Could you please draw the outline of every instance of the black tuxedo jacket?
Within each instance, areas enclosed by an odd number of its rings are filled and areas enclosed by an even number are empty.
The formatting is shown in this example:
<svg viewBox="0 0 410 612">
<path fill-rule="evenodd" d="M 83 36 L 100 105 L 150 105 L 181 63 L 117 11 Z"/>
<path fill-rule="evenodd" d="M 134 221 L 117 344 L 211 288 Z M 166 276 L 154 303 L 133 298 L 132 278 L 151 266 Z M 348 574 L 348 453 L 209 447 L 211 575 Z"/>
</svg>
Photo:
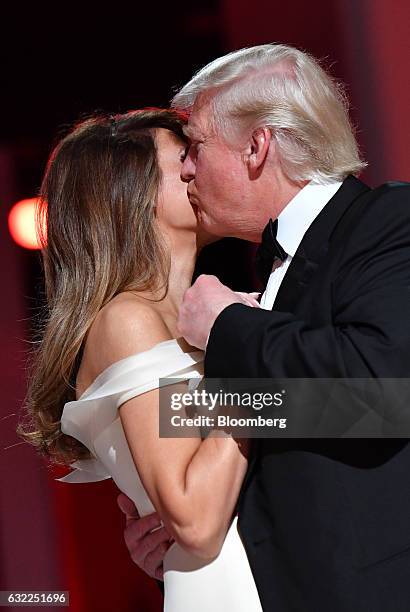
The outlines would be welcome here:
<svg viewBox="0 0 410 612">
<path fill-rule="evenodd" d="M 281 439 L 256 440 L 238 504 L 239 526 L 264 610 L 275 612 L 410 612 L 410 446 L 405 439 Z M 410 377 L 410 184 L 389 182 L 374 191 L 350 175 L 307 230 L 282 282 L 272 311 L 233 304 L 222 311 L 212 327 L 205 358 L 205 377 L 353 377 Z"/>
</svg>

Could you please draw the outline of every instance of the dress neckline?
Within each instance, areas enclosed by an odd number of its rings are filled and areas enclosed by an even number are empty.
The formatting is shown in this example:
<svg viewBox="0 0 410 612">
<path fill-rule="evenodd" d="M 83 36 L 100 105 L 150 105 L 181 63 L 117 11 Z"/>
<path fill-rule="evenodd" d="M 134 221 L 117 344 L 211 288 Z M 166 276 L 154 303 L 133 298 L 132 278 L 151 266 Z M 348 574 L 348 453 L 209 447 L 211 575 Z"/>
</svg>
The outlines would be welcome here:
<svg viewBox="0 0 410 612">
<path fill-rule="evenodd" d="M 176 348 L 178 348 L 180 353 L 191 356 L 200 353 L 204 353 L 201 350 L 185 352 L 177 341 L 181 338 L 174 338 L 169 340 L 161 341 L 150 348 L 128 356 L 113 363 L 102 371 L 75 401 L 80 401 L 84 399 L 94 391 L 98 386 L 103 378 L 107 376 L 109 372 L 117 368 L 121 364 L 131 358 L 134 358 L 145 355 L 162 345 L 167 345 L 176 344 Z"/>
</svg>

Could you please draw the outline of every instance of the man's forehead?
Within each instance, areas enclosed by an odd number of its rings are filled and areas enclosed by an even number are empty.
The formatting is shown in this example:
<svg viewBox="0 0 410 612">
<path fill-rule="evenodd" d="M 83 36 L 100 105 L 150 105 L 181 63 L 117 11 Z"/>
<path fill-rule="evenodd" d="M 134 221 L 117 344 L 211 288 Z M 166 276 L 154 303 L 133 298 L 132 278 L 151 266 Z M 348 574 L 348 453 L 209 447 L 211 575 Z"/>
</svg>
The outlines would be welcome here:
<svg viewBox="0 0 410 612">
<path fill-rule="evenodd" d="M 193 139 L 202 138 L 210 132 L 211 124 L 210 116 L 211 110 L 210 105 L 206 103 L 201 103 L 197 100 L 194 105 L 189 116 L 188 122 L 186 126 L 184 126 L 184 133 L 188 138 Z"/>
<path fill-rule="evenodd" d="M 187 124 L 183 126 L 183 131 L 186 137 L 187 136 L 190 140 L 194 140 L 199 138 L 203 135 L 202 131 L 197 123 L 193 121 L 192 122 L 190 117 L 189 120 Z"/>
</svg>

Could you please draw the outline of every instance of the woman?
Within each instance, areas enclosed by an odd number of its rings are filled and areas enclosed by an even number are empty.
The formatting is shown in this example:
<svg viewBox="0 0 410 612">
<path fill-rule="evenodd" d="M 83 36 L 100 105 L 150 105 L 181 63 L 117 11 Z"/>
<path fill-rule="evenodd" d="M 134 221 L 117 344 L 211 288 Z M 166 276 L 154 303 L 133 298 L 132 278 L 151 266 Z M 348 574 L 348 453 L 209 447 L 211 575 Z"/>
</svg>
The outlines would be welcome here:
<svg viewBox="0 0 410 612">
<path fill-rule="evenodd" d="M 48 310 L 42 340 L 35 355 L 26 406 L 34 424 L 29 432 L 21 426 L 19 432 L 42 452 L 63 463 L 70 463 L 76 470 L 61 480 L 88 482 L 112 477 L 120 489 L 134 501 L 141 515 L 156 511 L 175 540 L 164 558 L 165 609 L 170 612 L 234 610 L 261 611 L 259 599 L 242 543 L 232 516 L 247 465 L 248 444 L 210 434 L 207 439 L 158 437 L 158 379 L 175 375 L 185 381 L 202 375 L 203 354 L 179 338 L 176 326 L 179 305 L 190 283 L 198 250 L 215 238 L 202 232 L 179 175 L 187 146 L 182 133 L 183 118 L 171 111 L 149 109 L 109 118 L 98 116 L 81 123 L 55 148 L 48 165 L 41 190 L 40 215 L 47 219 L 47 235 L 42 239 Z M 187 392 L 186 381 L 170 386 L 174 392 Z M 251 296 L 243 295 L 244 304 L 259 305 Z"/>
</svg>

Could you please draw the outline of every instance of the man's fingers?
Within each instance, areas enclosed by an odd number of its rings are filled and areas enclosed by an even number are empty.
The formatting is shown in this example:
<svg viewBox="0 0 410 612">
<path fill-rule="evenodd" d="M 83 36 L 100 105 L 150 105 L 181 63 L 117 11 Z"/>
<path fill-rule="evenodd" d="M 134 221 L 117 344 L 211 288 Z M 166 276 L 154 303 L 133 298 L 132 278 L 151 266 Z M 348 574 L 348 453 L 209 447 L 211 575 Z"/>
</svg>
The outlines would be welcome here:
<svg viewBox="0 0 410 612">
<path fill-rule="evenodd" d="M 121 511 L 129 518 L 135 518 L 135 519 L 139 518 L 139 514 L 135 505 L 133 501 L 127 496 L 124 493 L 120 493 L 117 498 L 117 503 Z"/>
<path fill-rule="evenodd" d="M 133 562 L 137 565 L 152 577 L 157 577 L 162 580 L 162 564 L 164 556 L 168 549 L 172 544 L 174 540 L 170 538 L 164 527 L 146 536 L 141 540 L 135 541 L 129 533 L 126 536 L 126 542 Z M 129 536 L 132 539 L 128 540 Z"/>
<path fill-rule="evenodd" d="M 145 557 L 144 564 L 144 570 L 151 576 L 163 580 L 163 559 L 167 551 L 172 544 L 168 540 L 159 544 L 156 549 L 151 552 Z"/>
<path fill-rule="evenodd" d="M 160 531 L 158 528 L 162 526 L 161 520 L 158 514 L 156 512 L 139 519 L 131 519 L 127 521 L 126 527 L 124 531 L 124 535 L 127 534 L 131 541 L 135 541 L 140 540 L 148 536 L 154 529 Z"/>
<path fill-rule="evenodd" d="M 124 531 L 124 537 L 126 544 L 136 563 L 141 565 L 148 554 L 155 550 L 158 545 L 169 540 L 170 536 L 164 527 L 142 535 L 141 535 L 137 520 L 128 524 Z"/>
<path fill-rule="evenodd" d="M 162 564 L 165 553 L 174 541 L 163 525 L 159 515 L 155 512 L 142 518 L 132 518 L 130 513 L 136 513 L 135 504 L 126 496 L 122 494 L 117 497 L 117 502 L 122 511 L 126 514 L 127 519 L 124 531 L 124 539 L 132 560 L 137 565 L 150 576 L 162 580 L 163 578 L 163 569 Z"/>
</svg>

